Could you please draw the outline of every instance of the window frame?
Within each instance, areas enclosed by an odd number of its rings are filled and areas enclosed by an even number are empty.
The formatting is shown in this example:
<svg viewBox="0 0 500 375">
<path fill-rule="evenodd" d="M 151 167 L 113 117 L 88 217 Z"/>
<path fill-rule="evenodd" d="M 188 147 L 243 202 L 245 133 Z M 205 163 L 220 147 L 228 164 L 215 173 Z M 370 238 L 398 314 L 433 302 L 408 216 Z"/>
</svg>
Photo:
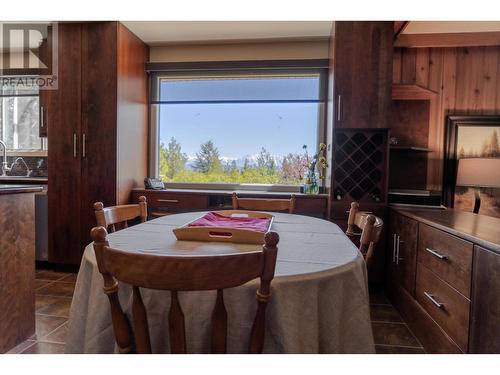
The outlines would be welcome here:
<svg viewBox="0 0 500 375">
<path fill-rule="evenodd" d="M 40 137 L 40 148 L 20 149 L 22 148 L 17 149 L 9 148 L 6 150 L 8 156 L 46 156 L 47 152 L 47 143 L 45 138 Z M 40 109 L 40 92 L 38 87 L 37 93 L 19 93 L 15 94 L 9 93 L 4 93 L 4 88 L 0 86 L 0 100 L 7 98 L 25 97 L 34 98 L 38 98 L 38 106 Z M 2 122 L 2 126 L 0 130 L 0 139 L 4 140 L 5 128 L 4 122 Z M 2 103 L 0 112 L 0 116 L 4 116 L 3 107 L 3 103 Z M 38 113 L 39 116 L 39 110 Z M 40 119 L 37 120 L 40 121 Z"/>
<path fill-rule="evenodd" d="M 212 75 L 217 76 L 230 75 L 236 73 L 244 75 L 277 73 L 282 74 L 299 74 L 308 73 L 319 74 L 320 86 L 319 99 L 313 101 L 321 104 L 318 117 L 317 134 L 318 144 L 327 142 L 327 121 L 328 69 L 328 60 L 322 59 L 310 60 L 270 61 L 205 62 L 175 63 L 152 63 L 146 64 L 150 80 L 149 113 L 150 124 L 149 139 L 149 158 L 148 169 L 150 177 L 159 178 L 160 123 L 159 118 L 160 113 L 159 109 L 161 104 L 169 104 L 156 99 L 160 94 L 160 80 L 165 77 L 193 75 L 206 76 Z M 292 193 L 300 191 L 300 185 L 264 184 L 215 183 L 174 182 L 165 182 L 166 188 L 187 189 L 230 190 L 241 190 Z M 297 101 L 293 100 L 284 100 L 280 101 L 270 100 L 265 100 L 261 102 L 312 102 L 308 100 Z M 239 100 L 230 102 L 251 103 L 260 101 L 250 100 Z"/>
</svg>

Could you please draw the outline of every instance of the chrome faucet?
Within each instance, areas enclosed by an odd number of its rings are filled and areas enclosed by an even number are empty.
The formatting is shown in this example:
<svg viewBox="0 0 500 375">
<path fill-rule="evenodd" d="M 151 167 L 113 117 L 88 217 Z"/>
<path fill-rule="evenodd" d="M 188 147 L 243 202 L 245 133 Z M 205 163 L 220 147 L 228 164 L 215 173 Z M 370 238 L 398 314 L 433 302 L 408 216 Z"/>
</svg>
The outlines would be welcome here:
<svg viewBox="0 0 500 375">
<path fill-rule="evenodd" d="M 21 157 L 17 157 L 19 158 L 16 158 L 9 168 L 9 171 L 12 170 L 13 166 L 19 161 L 23 163 L 26 169 L 26 177 L 30 177 L 32 170 L 30 170 L 27 164 L 23 158 Z"/>
<path fill-rule="evenodd" d="M 5 143 L 1 140 L 0 141 L 0 146 L 4 147 L 3 148 L 3 154 L 2 165 L 0 171 L 1 172 L 0 176 L 5 177 L 6 175 L 7 177 L 6 172 L 10 170 L 8 166 L 7 159 L 7 148 Z"/>
<path fill-rule="evenodd" d="M 13 163 L 9 166 L 7 160 L 7 151 L 6 144 L 2 141 L 0 139 L 0 144 L 3 148 L 3 156 L 2 165 L 0 171 L 1 172 L 0 177 L 7 177 L 7 176 L 6 172 L 10 172 L 15 164 L 19 161 L 21 161 L 24 165 L 26 169 L 26 177 L 30 176 L 32 172 L 22 157 L 19 157 L 15 159 Z"/>
</svg>

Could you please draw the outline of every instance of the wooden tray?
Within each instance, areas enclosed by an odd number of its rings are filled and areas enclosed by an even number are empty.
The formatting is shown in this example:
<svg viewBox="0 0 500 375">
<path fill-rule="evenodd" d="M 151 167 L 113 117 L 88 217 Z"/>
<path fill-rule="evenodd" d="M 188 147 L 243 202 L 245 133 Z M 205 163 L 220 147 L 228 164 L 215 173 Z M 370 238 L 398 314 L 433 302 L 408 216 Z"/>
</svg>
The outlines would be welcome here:
<svg viewBox="0 0 500 375">
<path fill-rule="evenodd" d="M 270 229 L 273 222 L 274 216 L 268 213 L 252 211 L 232 210 L 213 211 L 222 216 L 230 217 L 234 215 L 246 215 L 238 217 L 263 218 L 270 219 L 269 225 L 266 232 L 254 231 L 256 230 L 218 226 L 190 226 L 188 225 L 204 216 L 202 216 L 178 228 L 173 229 L 174 234 L 178 240 L 200 241 L 219 242 L 244 243 L 249 244 L 264 244 L 264 239 L 265 235 Z"/>
</svg>

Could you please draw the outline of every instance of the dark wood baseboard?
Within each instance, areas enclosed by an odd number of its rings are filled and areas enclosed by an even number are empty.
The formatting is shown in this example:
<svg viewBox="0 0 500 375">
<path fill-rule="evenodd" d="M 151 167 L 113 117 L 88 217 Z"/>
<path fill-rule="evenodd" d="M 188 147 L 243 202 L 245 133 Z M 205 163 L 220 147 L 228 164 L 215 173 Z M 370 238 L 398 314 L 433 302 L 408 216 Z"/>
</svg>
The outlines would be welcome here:
<svg viewBox="0 0 500 375">
<path fill-rule="evenodd" d="M 389 297 L 394 306 L 400 313 L 410 329 L 423 346 L 427 353 L 436 354 L 461 354 L 463 353 L 457 345 L 439 326 L 421 306 L 416 301 L 409 293 L 402 289 L 398 288 L 397 290 L 393 290 Z"/>
<path fill-rule="evenodd" d="M 50 262 L 48 261 L 38 261 L 37 259 L 36 264 L 36 269 L 43 269 L 52 270 L 60 272 L 66 272 L 77 273 L 79 270 L 79 265 L 62 264 Z"/>
</svg>

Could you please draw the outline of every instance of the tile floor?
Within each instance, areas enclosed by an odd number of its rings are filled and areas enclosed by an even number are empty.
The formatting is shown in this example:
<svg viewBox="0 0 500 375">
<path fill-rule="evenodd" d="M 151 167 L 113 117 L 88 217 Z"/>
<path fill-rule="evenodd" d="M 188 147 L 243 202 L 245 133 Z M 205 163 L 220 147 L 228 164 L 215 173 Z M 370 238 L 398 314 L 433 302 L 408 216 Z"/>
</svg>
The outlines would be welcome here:
<svg viewBox="0 0 500 375">
<path fill-rule="evenodd" d="M 36 305 L 36 336 L 22 343 L 7 353 L 14 354 L 57 354 L 64 353 L 65 339 L 67 331 L 67 322 L 77 274 L 71 273 L 58 272 L 47 270 L 37 270 L 35 283 Z M 426 353 L 421 345 L 403 321 L 398 313 L 381 291 L 371 291 L 370 296 L 371 318 L 377 354 L 421 354 Z"/>
<path fill-rule="evenodd" d="M 371 318 L 375 344 L 377 354 L 426 354 L 422 346 L 407 326 L 403 321 L 398 311 L 393 307 L 385 296 L 382 291 L 370 291 L 370 302 Z"/>
<path fill-rule="evenodd" d="M 7 353 L 14 354 L 60 354 L 64 353 L 65 338 L 67 330 L 67 322 L 69 315 L 70 306 L 76 280 L 76 274 L 46 270 L 36 270 L 35 283 L 36 332 L 35 336 L 20 344 Z"/>
</svg>

